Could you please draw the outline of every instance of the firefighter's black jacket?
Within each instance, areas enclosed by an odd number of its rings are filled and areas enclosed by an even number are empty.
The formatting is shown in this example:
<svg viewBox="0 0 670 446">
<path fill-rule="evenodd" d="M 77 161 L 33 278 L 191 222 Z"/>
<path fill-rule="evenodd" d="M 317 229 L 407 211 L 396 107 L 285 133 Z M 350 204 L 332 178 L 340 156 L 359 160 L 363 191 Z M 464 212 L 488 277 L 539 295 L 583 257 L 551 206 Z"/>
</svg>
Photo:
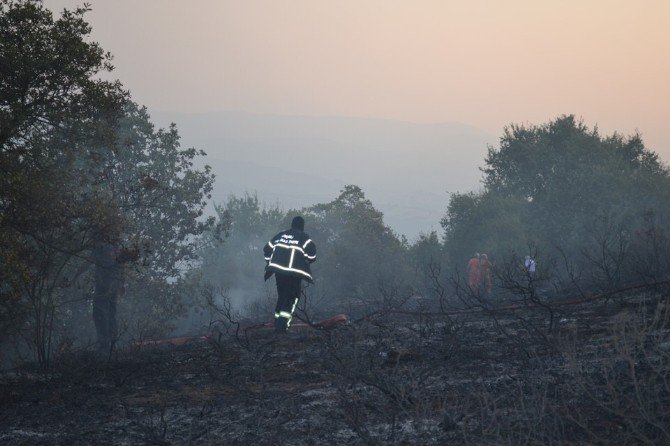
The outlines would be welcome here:
<svg viewBox="0 0 670 446">
<path fill-rule="evenodd" d="M 272 238 L 264 247 L 264 255 L 267 262 L 265 277 L 265 281 L 275 272 L 286 274 L 302 278 L 310 282 L 313 282 L 310 268 L 310 264 L 316 260 L 316 246 L 306 233 L 297 229 L 290 229 L 279 233 Z"/>
</svg>

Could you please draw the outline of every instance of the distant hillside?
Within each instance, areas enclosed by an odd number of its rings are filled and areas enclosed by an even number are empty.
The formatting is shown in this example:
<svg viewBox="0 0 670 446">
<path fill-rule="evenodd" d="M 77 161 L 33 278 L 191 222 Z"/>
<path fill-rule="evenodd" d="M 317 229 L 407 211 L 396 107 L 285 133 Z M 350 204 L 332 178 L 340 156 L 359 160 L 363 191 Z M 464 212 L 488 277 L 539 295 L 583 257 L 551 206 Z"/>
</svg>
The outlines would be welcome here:
<svg viewBox="0 0 670 446">
<path fill-rule="evenodd" d="M 478 189 L 480 176 L 478 167 L 482 165 L 487 145 L 495 143 L 496 138 L 479 129 L 459 123 L 421 124 L 383 119 L 260 115 L 236 112 L 223 112 L 195 114 L 155 112 L 151 115 L 158 125 L 165 126 L 172 122 L 177 124 L 184 146 L 194 146 L 205 150 L 217 176 L 213 200 L 222 203 L 228 195 L 255 191 L 261 200 L 271 204 L 278 203 L 284 208 L 301 207 L 334 199 L 345 184 L 356 183 L 385 215 L 385 221 L 398 232 L 413 238 L 421 232 L 437 228 L 446 208 L 449 192 Z"/>
</svg>

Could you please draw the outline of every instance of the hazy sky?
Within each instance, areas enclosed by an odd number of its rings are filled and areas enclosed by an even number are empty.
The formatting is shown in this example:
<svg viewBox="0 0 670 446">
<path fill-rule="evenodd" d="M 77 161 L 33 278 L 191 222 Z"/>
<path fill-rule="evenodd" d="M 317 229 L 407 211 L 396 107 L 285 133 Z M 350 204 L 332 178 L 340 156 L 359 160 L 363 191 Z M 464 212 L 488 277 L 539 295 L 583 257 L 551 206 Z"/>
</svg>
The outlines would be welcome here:
<svg viewBox="0 0 670 446">
<path fill-rule="evenodd" d="M 670 162 L 670 0 L 497 0 L 321 0 L 239 0 L 88 0 L 94 10 L 87 15 L 93 26 L 93 39 L 115 55 L 116 75 L 132 93 L 136 100 L 154 110 L 195 112 L 221 110 L 300 115 L 337 115 L 390 118 L 419 122 L 457 121 L 471 124 L 499 136 L 506 123 L 543 123 L 561 114 L 575 114 L 607 133 L 641 131 L 648 146 Z M 68 0 L 45 0 L 47 6 L 56 10 L 82 3 Z"/>
</svg>

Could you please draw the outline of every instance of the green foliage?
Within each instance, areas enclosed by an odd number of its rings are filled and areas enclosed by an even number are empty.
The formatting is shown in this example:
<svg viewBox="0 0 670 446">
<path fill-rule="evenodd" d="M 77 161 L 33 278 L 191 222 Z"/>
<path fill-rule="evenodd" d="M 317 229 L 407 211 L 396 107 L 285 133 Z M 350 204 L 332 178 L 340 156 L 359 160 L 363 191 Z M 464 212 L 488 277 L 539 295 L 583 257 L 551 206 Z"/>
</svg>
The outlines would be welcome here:
<svg viewBox="0 0 670 446">
<path fill-rule="evenodd" d="M 440 262 L 443 256 L 443 248 L 436 231 L 432 231 L 427 234 L 424 233 L 420 234 L 417 240 L 409 249 L 410 256 L 414 259 L 414 263 L 418 266 L 427 266 L 431 263 Z"/>
<path fill-rule="evenodd" d="M 82 173 L 90 163 L 81 153 L 82 145 L 95 139 L 101 140 L 110 139 L 112 125 L 121 113 L 126 94 L 117 83 L 104 82 L 93 78 L 97 73 L 111 69 L 108 55 L 103 54 L 99 46 L 86 40 L 91 29 L 82 18 L 86 11 L 83 7 L 63 14 L 60 19 L 54 20 L 51 13 L 38 1 L 4 1 L 0 1 L 0 259 L 0 274 L 3 284 L 0 290 L 0 316 L 3 328 L 20 328 L 24 316 L 30 312 L 34 326 L 31 342 L 42 346 L 38 354 L 44 360 L 47 354 L 59 279 L 71 258 L 80 254 L 86 247 L 86 234 L 90 229 L 90 216 L 100 208 L 99 204 L 81 201 L 79 193 Z"/>
<path fill-rule="evenodd" d="M 503 196 L 493 193 L 476 194 L 472 193 L 452 195 L 448 207 L 447 213 L 440 223 L 444 229 L 445 242 L 447 246 L 448 259 L 451 266 L 463 270 L 466 262 L 475 252 L 488 253 L 495 256 L 524 246 L 531 235 L 527 226 L 527 203 L 523 199 L 511 196 Z"/>
<path fill-rule="evenodd" d="M 435 285 L 434 278 L 440 276 L 443 269 L 447 267 L 445 260 L 444 249 L 436 231 L 432 231 L 427 234 L 420 234 L 416 242 L 408 248 L 408 259 L 414 270 L 414 290 L 424 297 L 434 296 L 435 292 L 434 285 Z"/>
<path fill-rule="evenodd" d="M 383 221 L 383 214 L 375 208 L 357 185 L 347 185 L 336 199 L 329 203 L 315 205 L 304 210 L 307 225 L 306 230 L 316 242 L 319 251 L 318 260 L 313 266 L 318 290 L 323 293 L 327 301 L 341 303 L 349 299 L 365 304 L 379 297 L 380 287 L 392 288 L 399 284 L 406 284 L 410 274 L 412 265 L 406 252 L 407 246 Z"/>
<path fill-rule="evenodd" d="M 0 0 L 0 280 L 0 324 L 4 334 L 12 330 L 27 337 L 41 362 L 47 363 L 52 350 L 54 329 L 62 325 L 67 313 L 63 303 L 83 296 L 71 287 L 76 271 L 90 263 L 90 248 L 95 241 L 107 237 L 118 238 L 123 245 L 141 252 L 140 261 L 134 265 L 129 288 L 137 293 L 131 299 L 147 299 L 158 320 L 165 320 L 180 309 L 175 300 L 179 276 L 193 259 L 199 235 L 212 227 L 214 220 L 201 218 L 214 178 L 209 167 L 195 169 L 194 162 L 203 152 L 181 148 L 175 125 L 166 130 L 154 130 L 146 110 L 131 102 L 119 83 L 99 80 L 97 74 L 112 69 L 110 55 L 104 53 L 98 44 L 87 41 L 91 28 L 84 18 L 87 7 L 66 11 L 57 19 L 38 1 L 23 0 L 15 1 Z M 79 286 L 85 298 L 91 279 L 85 275 Z"/>
<path fill-rule="evenodd" d="M 196 261 L 203 233 L 208 232 L 217 235 L 222 228 L 215 225 L 214 217 L 202 218 L 205 205 L 213 186 L 214 177 L 209 166 L 199 169 L 194 168 L 194 161 L 206 153 L 191 148 L 181 149 L 176 125 L 172 125 L 167 129 L 155 129 L 145 108 L 128 101 L 124 109 L 125 113 L 115 130 L 115 145 L 111 147 L 100 147 L 95 157 L 98 161 L 93 172 L 93 181 L 85 185 L 83 193 L 87 200 L 106 204 L 120 220 L 119 231 L 122 245 L 139 252 L 140 258 L 128 271 L 128 293 L 120 304 L 120 316 L 132 327 L 142 321 L 143 330 L 150 326 L 154 335 L 168 331 L 169 322 L 186 311 L 182 301 L 185 293 L 189 293 L 182 276 Z"/>
<path fill-rule="evenodd" d="M 17 150 L 27 153 L 31 149 L 24 143 L 41 136 L 64 124 L 71 128 L 74 116 L 78 117 L 78 126 L 85 126 L 103 115 L 111 116 L 119 113 L 119 106 L 125 95 L 118 82 L 108 82 L 95 79 L 95 75 L 102 71 L 112 71 L 111 56 L 105 53 L 97 43 L 86 41 L 91 29 L 83 17 L 88 8 L 78 8 L 72 11 L 64 11 L 59 19 L 54 20 L 50 11 L 44 7 L 40 1 L 24 0 L 15 1 L 1 0 L 0 5 L 0 146 L 4 152 L 8 150 Z"/>
<path fill-rule="evenodd" d="M 230 226 L 224 243 L 212 243 L 202 254 L 202 265 L 199 273 L 193 272 L 192 281 L 200 280 L 227 289 L 235 305 L 242 307 L 251 305 L 274 291 L 274 280 L 263 283 L 264 262 L 262 248 L 269 239 L 280 231 L 289 228 L 294 215 L 303 215 L 306 221 L 305 230 L 317 245 L 317 260 L 312 266 L 316 285 L 309 288 L 311 294 L 319 299 L 319 310 L 324 312 L 348 310 L 346 303 L 370 304 L 379 297 L 379 286 L 392 287 L 409 279 L 412 266 L 406 244 L 396 236 L 390 228 L 383 223 L 383 216 L 366 197 L 358 186 L 348 185 L 336 199 L 328 203 L 318 204 L 303 210 L 284 212 L 277 208 L 262 207 L 254 194 L 241 197 L 231 197 L 223 207 L 217 207 L 220 221 Z"/>
<path fill-rule="evenodd" d="M 149 265 L 149 272 L 156 278 L 176 277 L 187 267 L 194 258 L 197 247 L 196 238 L 205 231 L 213 228 L 214 218 L 201 219 L 213 186 L 214 176 L 206 164 L 202 170 L 194 168 L 194 161 L 206 153 L 192 148 L 184 149 L 180 148 L 180 137 L 174 124 L 167 129 L 155 130 L 146 109 L 129 101 L 124 109 L 125 113 L 116 129 L 116 143 L 111 149 L 103 147 L 96 157 L 99 161 L 94 172 L 95 181 L 88 185 L 89 198 L 95 201 L 102 200 L 112 204 L 125 221 L 122 229 L 126 244 L 132 244 L 140 248 L 143 256 L 141 263 Z"/>
<path fill-rule="evenodd" d="M 644 215 L 652 210 L 660 221 L 670 222 L 666 203 L 670 197 L 670 175 L 656 154 L 646 149 L 639 135 L 625 138 L 617 134 L 602 138 L 596 129 L 591 130 L 572 116 L 564 116 L 542 126 L 512 126 L 506 129 L 498 149 L 490 148 L 483 168 L 485 189 L 479 194 L 456 194 L 451 198 L 447 212 L 441 223 L 444 229 L 446 248 L 452 261 L 464 264 L 474 251 L 491 253 L 500 259 L 515 251 L 521 255 L 531 243 L 546 253 L 560 254 L 576 260 L 581 254 L 604 249 L 604 233 L 609 232 L 625 245 L 630 242 L 630 235 L 643 225 Z"/>
</svg>

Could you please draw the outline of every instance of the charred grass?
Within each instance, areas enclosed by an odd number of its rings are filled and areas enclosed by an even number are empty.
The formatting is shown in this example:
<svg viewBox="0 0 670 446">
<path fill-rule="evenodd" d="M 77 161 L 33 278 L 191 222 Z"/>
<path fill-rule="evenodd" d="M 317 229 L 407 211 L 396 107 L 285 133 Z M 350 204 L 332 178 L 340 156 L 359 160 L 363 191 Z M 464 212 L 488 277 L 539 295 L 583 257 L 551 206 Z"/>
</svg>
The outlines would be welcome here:
<svg viewBox="0 0 670 446">
<path fill-rule="evenodd" d="M 543 313 L 531 310 L 500 314 L 469 313 L 456 318 L 437 315 L 387 315 L 356 322 L 331 331 L 296 330 L 281 338 L 261 329 L 250 334 L 243 344 L 228 336 L 178 346 L 166 345 L 121 350 L 109 358 L 83 352 L 62 356 L 48 374 L 28 366 L 3 374 L 0 388 L 2 403 L 0 444 L 446 444 L 670 444 L 670 314 L 667 290 L 561 308 L 550 331 Z"/>
</svg>

